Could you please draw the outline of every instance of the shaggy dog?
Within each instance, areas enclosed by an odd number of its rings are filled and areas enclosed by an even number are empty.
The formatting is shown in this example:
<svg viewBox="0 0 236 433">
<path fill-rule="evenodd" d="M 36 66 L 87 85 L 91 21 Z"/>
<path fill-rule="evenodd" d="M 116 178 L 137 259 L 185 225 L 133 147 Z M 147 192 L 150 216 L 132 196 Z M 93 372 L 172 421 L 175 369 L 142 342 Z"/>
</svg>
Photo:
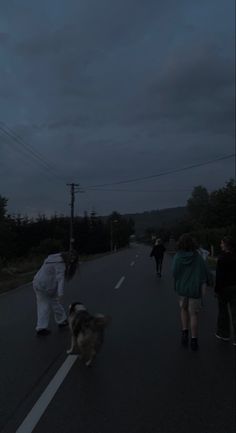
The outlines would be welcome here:
<svg viewBox="0 0 236 433">
<path fill-rule="evenodd" d="M 72 354 L 77 353 L 80 359 L 84 362 L 86 366 L 90 365 L 100 349 L 102 345 L 104 337 L 104 329 L 111 321 L 110 317 L 101 314 L 91 315 L 83 304 L 79 302 L 73 302 L 69 307 L 69 315 L 68 317 L 71 334 L 71 346 L 67 353 Z"/>
</svg>

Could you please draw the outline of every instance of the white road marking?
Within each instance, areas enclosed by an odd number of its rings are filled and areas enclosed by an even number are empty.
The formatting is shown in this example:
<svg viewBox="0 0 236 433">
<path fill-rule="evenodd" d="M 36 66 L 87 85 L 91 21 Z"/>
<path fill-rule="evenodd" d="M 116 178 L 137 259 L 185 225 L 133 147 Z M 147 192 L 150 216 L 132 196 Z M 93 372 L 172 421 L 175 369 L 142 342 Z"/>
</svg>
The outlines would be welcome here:
<svg viewBox="0 0 236 433">
<path fill-rule="evenodd" d="M 136 255 L 136 258 L 140 257 L 138 256 L 140 255 Z"/>
<path fill-rule="evenodd" d="M 134 266 L 135 262 L 136 261 L 132 261 L 130 264 L 130 266 Z"/>
<path fill-rule="evenodd" d="M 115 289 L 119 289 L 119 288 L 125 279 L 125 275 L 124 277 L 123 275 L 115 287 Z"/>
<path fill-rule="evenodd" d="M 65 378 L 74 364 L 78 357 L 78 355 L 69 355 L 49 384 L 33 407 L 20 426 L 15 433 L 32 433 L 32 432 L 42 416 L 56 393 Z"/>
</svg>

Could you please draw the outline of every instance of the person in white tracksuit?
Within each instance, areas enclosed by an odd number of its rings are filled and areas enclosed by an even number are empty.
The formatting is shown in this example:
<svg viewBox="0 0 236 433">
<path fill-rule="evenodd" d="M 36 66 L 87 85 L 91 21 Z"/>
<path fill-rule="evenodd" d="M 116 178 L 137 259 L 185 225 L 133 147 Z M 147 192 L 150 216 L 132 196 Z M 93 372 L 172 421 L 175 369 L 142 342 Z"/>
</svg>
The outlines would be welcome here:
<svg viewBox="0 0 236 433">
<path fill-rule="evenodd" d="M 36 274 L 33 280 L 33 288 L 36 294 L 37 310 L 37 320 L 36 331 L 38 335 L 47 335 L 51 332 L 48 328 L 50 317 L 50 309 L 53 311 L 55 320 L 59 327 L 67 326 L 68 324 L 67 317 L 64 309 L 60 302 L 61 297 L 63 296 L 65 279 L 68 280 L 72 278 L 76 270 L 78 261 L 78 257 L 76 251 L 71 253 L 62 253 L 52 254 L 47 257 L 39 270 Z"/>
</svg>

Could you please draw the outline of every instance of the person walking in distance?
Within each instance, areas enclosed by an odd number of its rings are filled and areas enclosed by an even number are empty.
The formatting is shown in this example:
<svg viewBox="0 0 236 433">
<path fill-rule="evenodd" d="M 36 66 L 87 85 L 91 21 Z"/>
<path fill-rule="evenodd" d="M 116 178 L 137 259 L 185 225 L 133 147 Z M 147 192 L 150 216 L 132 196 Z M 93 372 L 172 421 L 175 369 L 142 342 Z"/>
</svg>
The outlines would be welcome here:
<svg viewBox="0 0 236 433">
<path fill-rule="evenodd" d="M 49 255 L 45 260 L 43 264 L 33 279 L 33 288 L 36 296 L 37 308 L 37 320 L 36 331 L 37 335 L 47 336 L 51 331 L 48 329 L 50 317 L 50 309 L 53 311 L 55 320 L 59 327 L 63 327 L 68 325 L 67 317 L 64 309 L 60 301 L 63 295 L 65 280 L 70 280 L 74 275 L 76 271 L 78 263 L 78 254 L 74 251 L 71 252 L 63 252 Z"/>
<path fill-rule="evenodd" d="M 163 260 L 164 256 L 164 254 L 166 250 L 160 238 L 156 240 L 154 245 L 150 254 L 150 257 L 154 257 L 155 258 L 156 266 L 156 272 L 159 277 L 161 277 L 162 267 Z"/>
<path fill-rule="evenodd" d="M 216 271 L 215 292 L 218 299 L 218 312 L 216 338 L 226 341 L 230 339 L 231 317 L 232 319 L 233 341 L 233 345 L 236 346 L 236 270 L 236 260 L 235 243 L 231 237 L 224 237 L 221 241 L 221 245 L 222 253 L 219 257 L 217 262 Z"/>
<path fill-rule="evenodd" d="M 202 303 L 202 291 L 204 286 L 213 284 L 212 276 L 208 269 L 206 263 L 198 252 L 195 242 L 189 234 L 183 234 L 180 238 L 177 245 L 177 252 L 174 257 L 172 267 L 175 284 L 175 289 L 179 296 L 180 313 L 181 317 L 182 331 L 181 344 L 187 348 L 189 339 L 189 326 L 191 331 L 191 350 L 198 350 L 198 329 L 199 315 Z"/>
</svg>

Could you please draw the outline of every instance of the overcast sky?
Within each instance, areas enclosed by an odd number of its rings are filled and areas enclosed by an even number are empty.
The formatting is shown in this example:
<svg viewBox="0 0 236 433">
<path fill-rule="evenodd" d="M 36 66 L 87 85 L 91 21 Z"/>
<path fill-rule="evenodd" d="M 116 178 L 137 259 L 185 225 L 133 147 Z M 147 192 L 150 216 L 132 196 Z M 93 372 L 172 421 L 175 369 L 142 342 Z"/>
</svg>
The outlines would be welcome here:
<svg viewBox="0 0 236 433">
<path fill-rule="evenodd" d="M 145 177 L 218 158 L 234 153 L 234 0 L 208 0 L 39 0 L 0 0 L 0 123 L 0 127 L 21 137 L 24 141 L 15 141 L 0 130 L 0 194 L 9 199 L 8 211 L 31 215 L 69 212 L 69 189 L 65 183 L 78 182 L 86 192 L 77 195 L 76 213 L 94 210 L 102 216 L 116 210 L 121 213 L 134 212 L 184 205 L 194 186 L 201 184 L 212 190 L 221 187 L 234 173 L 234 158 L 182 172 L 125 184 L 109 185 L 116 182 Z M 87 190 L 89 186 L 108 184 L 98 190 Z M 34 159 L 33 152 L 40 152 L 41 158 Z"/>
</svg>

